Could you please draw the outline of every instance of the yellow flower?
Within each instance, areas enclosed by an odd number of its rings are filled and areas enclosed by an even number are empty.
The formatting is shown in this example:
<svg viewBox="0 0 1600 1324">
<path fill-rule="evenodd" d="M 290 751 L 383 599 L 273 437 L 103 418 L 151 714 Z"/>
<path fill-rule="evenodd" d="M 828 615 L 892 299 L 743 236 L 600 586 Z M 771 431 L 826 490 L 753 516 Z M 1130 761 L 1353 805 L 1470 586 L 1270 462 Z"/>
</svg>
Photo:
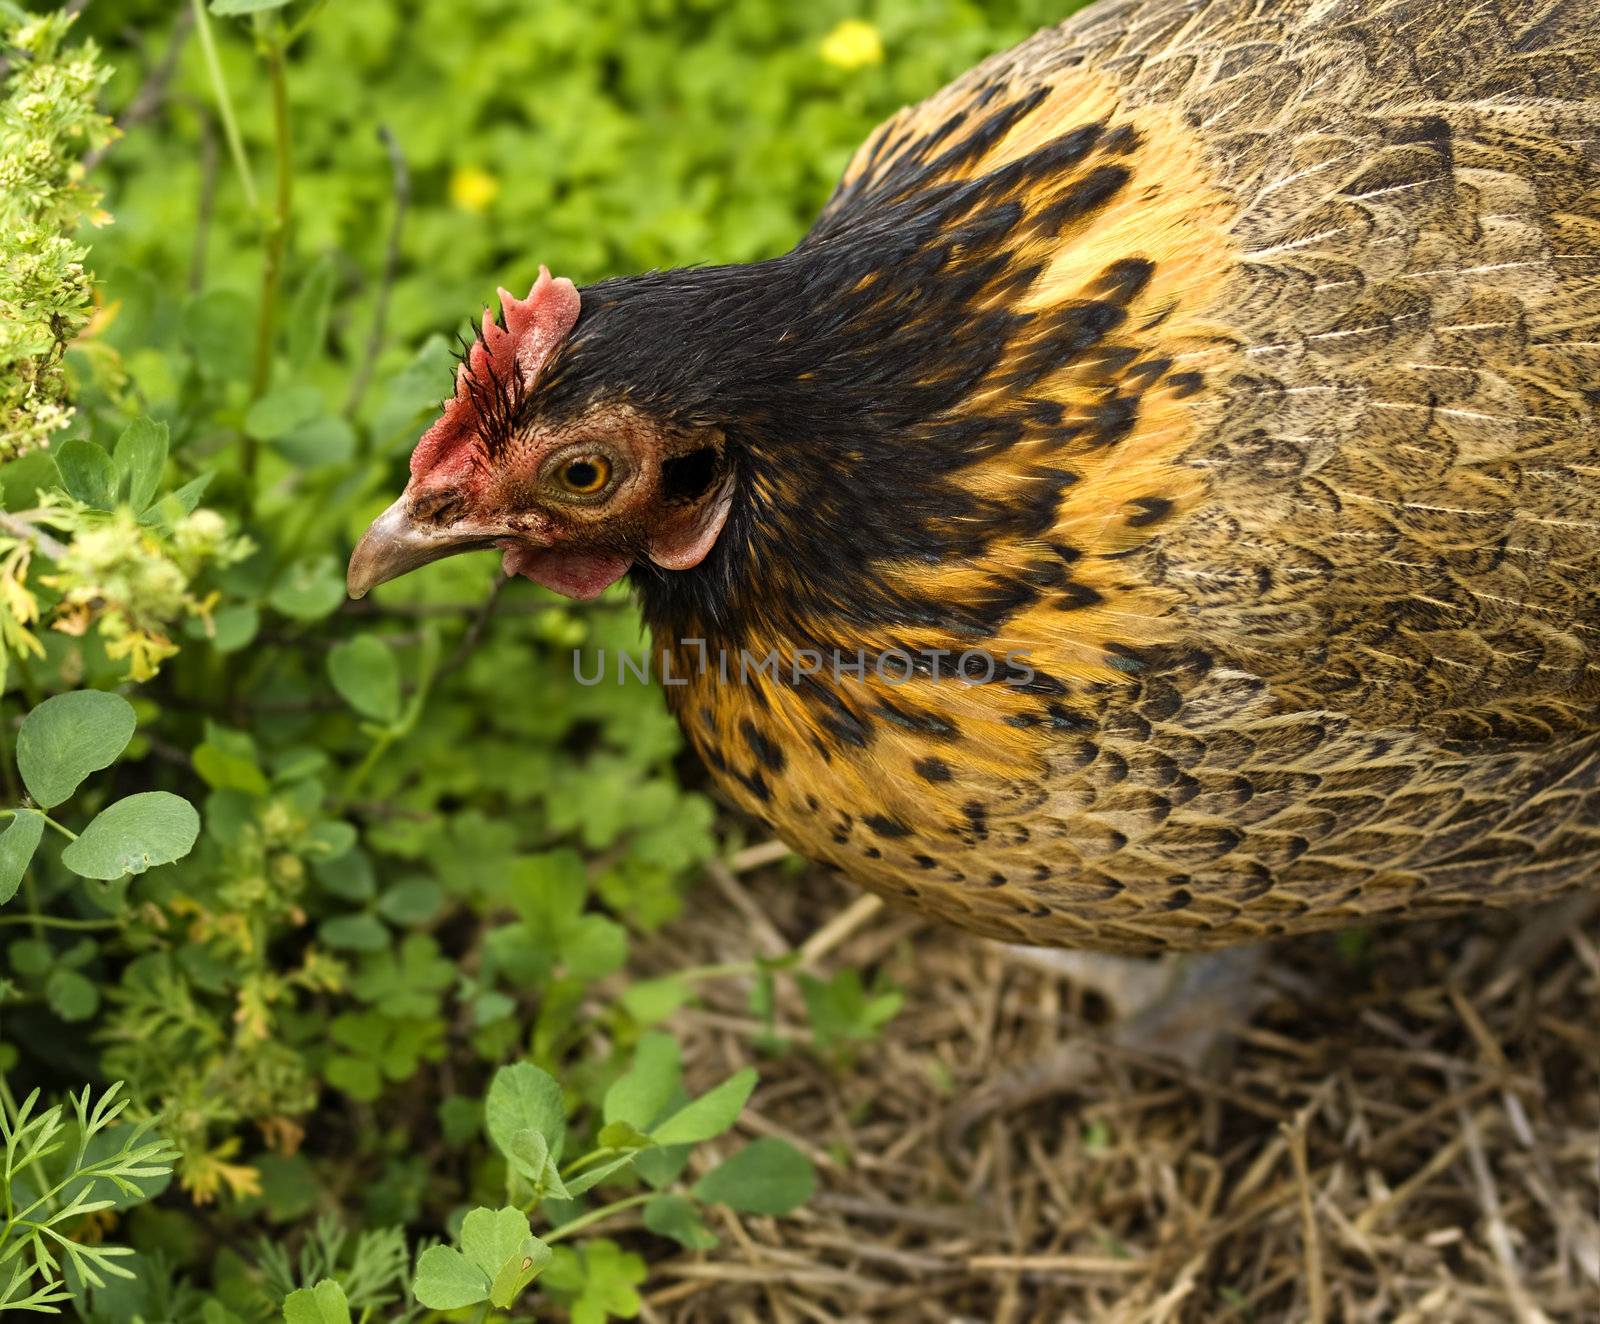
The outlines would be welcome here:
<svg viewBox="0 0 1600 1324">
<path fill-rule="evenodd" d="M 256 1119 L 257 1127 L 268 1148 L 279 1154 L 291 1157 L 299 1151 L 305 1135 L 304 1128 L 292 1119 L 281 1115 Z"/>
<path fill-rule="evenodd" d="M 275 994 L 258 978 L 247 982 L 237 995 L 234 1019 L 244 1039 L 264 1040 L 271 1034 L 272 1018 L 269 1005 Z"/>
<path fill-rule="evenodd" d="M 11 551 L 0 564 L 0 678 L 3 678 L 3 660 L 6 647 L 19 654 L 44 655 L 43 647 L 29 628 L 40 619 L 37 600 L 25 583 L 31 557 L 31 545 L 23 543 Z"/>
<path fill-rule="evenodd" d="M 180 1183 L 197 1206 L 212 1203 L 225 1187 L 236 1199 L 260 1194 L 260 1175 L 251 1166 L 226 1162 L 239 1148 L 239 1139 L 233 1136 L 211 1152 L 185 1156 L 181 1164 Z"/>
<path fill-rule="evenodd" d="M 451 201 L 458 208 L 476 214 L 481 214 L 487 210 L 500 191 L 500 182 L 495 176 L 477 166 L 461 165 L 452 172 L 448 188 Z"/>
<path fill-rule="evenodd" d="M 142 683 L 151 679 L 158 674 L 161 663 L 180 651 L 167 637 L 156 632 L 142 630 L 129 626 L 118 616 L 108 615 L 101 620 L 101 634 L 107 656 L 116 660 L 127 659 L 129 680 Z M 58 622 L 55 628 L 64 629 L 64 625 Z"/>
<path fill-rule="evenodd" d="M 856 70 L 881 63 L 884 56 L 883 44 L 877 28 L 871 23 L 858 19 L 848 19 L 841 22 L 823 39 L 819 53 L 827 63 L 844 70 Z"/>
</svg>

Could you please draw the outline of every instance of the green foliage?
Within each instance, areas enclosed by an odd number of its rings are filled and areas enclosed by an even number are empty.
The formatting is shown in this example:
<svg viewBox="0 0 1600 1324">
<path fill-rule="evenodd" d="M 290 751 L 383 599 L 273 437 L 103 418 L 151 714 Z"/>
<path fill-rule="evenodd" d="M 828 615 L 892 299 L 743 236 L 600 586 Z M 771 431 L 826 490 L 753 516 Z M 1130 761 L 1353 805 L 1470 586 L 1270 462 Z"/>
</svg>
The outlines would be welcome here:
<svg viewBox="0 0 1600 1324">
<path fill-rule="evenodd" d="M 28 19 L 9 4 L 0 7 L 0 54 L 13 68 L 0 95 L 0 460 L 17 457 L 47 443 L 71 418 L 61 361 L 66 344 L 88 321 L 93 280 L 83 266 L 86 251 L 74 234 L 83 221 L 101 222 L 97 192 L 83 184 L 82 154 L 103 146 L 112 135 L 110 120 L 95 110 L 95 96 L 110 73 L 98 60 L 93 45 L 64 50 L 64 40 L 74 19 L 64 13 Z"/>
<path fill-rule="evenodd" d="M 165 1184 L 176 1153 L 164 1139 L 151 1136 L 152 1123 L 114 1126 L 129 1104 L 115 1084 L 92 1103 L 89 1088 L 70 1098 L 72 1117 L 68 1120 L 65 1105 L 56 1104 L 34 1115 L 40 1092 L 34 1089 L 18 1106 L 8 1098 L 0 1112 L 0 1141 L 4 1141 L 4 1164 L 0 1171 L 0 1310 L 28 1309 L 59 1313 L 56 1303 L 70 1299 L 65 1276 L 69 1270 L 79 1283 L 102 1288 L 109 1277 L 134 1277 L 122 1260 L 133 1255 L 131 1248 L 96 1244 L 82 1233 L 94 1214 L 132 1207 L 156 1195 Z"/>
<path fill-rule="evenodd" d="M 30 1136 L 35 1081 L 118 1083 L 131 1126 L 101 1126 L 82 1161 L 173 1169 L 172 1189 L 142 1202 L 107 1172 L 50 1197 L 50 1229 L 0 1239 L 0 1283 L 99 1324 L 422 1320 L 438 1309 L 563 1311 L 580 1322 L 633 1316 L 653 1257 L 715 1245 L 705 1206 L 770 1217 L 791 1211 L 811 1193 L 810 1163 L 782 1141 L 735 1137 L 757 1070 L 703 1082 L 664 1027 L 711 979 L 743 982 L 768 1033 L 751 1038 L 751 1061 L 777 1050 L 775 990 L 796 978 L 810 1025 L 804 1049 L 837 1061 L 871 1040 L 900 1002 L 882 980 L 794 975 L 792 958 L 636 976 L 635 942 L 674 918 L 728 826 L 680 763 L 680 734 L 648 685 L 578 685 L 572 650 L 638 653 L 641 625 L 620 593 L 579 607 L 521 582 L 498 588 L 492 558 L 447 560 L 349 604 L 341 571 L 353 538 L 405 483 L 405 455 L 449 388 L 452 338 L 497 286 L 530 283 L 541 261 L 581 282 L 651 266 L 756 259 L 793 244 L 874 122 L 1069 7 L 1061 0 L 824 0 L 816 5 L 668 0 L 355 6 L 296 0 L 87 6 L 79 19 L 24 19 L 0 3 L 0 615 L 0 818 L 0 1122 Z M 63 1179 L 75 1132 L 62 1120 L 66 1148 L 14 1171 L 20 1209 Z M 111 145 L 106 111 L 127 127 Z"/>
<path fill-rule="evenodd" d="M 616 1212 L 643 1204 L 650 1229 L 694 1249 L 716 1244 L 699 1215 L 697 1202 L 718 1203 L 747 1212 L 787 1214 L 810 1197 L 815 1177 L 808 1159 L 785 1141 L 768 1138 L 754 1142 L 712 1170 L 688 1192 L 659 1193 L 682 1173 L 690 1145 L 715 1139 L 732 1128 L 755 1082 L 755 1071 L 742 1071 L 693 1100 L 684 1097 L 676 1043 L 655 1033 L 640 1039 L 629 1068 L 606 1092 L 595 1147 L 565 1164 L 560 1163 L 569 1129 L 561 1087 L 552 1076 L 525 1062 L 498 1070 L 486 1099 L 486 1131 L 505 1162 L 509 1204 L 495 1211 L 481 1206 L 465 1214 L 456 1247 L 433 1246 L 419 1257 L 414 1291 L 421 1304 L 445 1311 L 486 1301 L 504 1310 L 548 1267 L 557 1296 L 570 1300 L 575 1318 L 637 1313 L 632 1287 L 643 1275 L 638 1257 L 621 1256 L 612 1242 L 592 1241 L 577 1255 L 551 1246 Z M 588 1190 L 642 1181 L 647 1188 L 571 1218 L 539 1237 L 532 1234 L 527 1210 L 554 1202 L 564 1206 Z"/>
</svg>

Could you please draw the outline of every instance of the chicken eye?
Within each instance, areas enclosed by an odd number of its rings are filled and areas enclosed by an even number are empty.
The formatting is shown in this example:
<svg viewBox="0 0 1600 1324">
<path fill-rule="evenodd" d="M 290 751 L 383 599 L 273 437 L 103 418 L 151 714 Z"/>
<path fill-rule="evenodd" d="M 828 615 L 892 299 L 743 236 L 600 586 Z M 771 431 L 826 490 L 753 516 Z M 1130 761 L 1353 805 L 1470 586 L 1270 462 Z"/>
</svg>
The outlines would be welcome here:
<svg viewBox="0 0 1600 1324">
<path fill-rule="evenodd" d="M 593 495 L 603 490 L 610 481 L 611 473 L 611 463 L 602 456 L 581 456 L 569 460 L 562 465 L 559 471 L 559 481 L 569 492 L 579 495 Z"/>
</svg>

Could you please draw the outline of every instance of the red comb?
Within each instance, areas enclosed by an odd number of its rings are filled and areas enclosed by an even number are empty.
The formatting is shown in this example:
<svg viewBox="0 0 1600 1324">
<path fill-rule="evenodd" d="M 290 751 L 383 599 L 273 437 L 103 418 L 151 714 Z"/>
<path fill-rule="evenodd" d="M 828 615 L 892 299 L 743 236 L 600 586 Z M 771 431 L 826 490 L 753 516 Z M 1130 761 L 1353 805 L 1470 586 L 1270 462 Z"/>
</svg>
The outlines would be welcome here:
<svg viewBox="0 0 1600 1324">
<path fill-rule="evenodd" d="M 498 291 L 505 327 L 499 326 L 489 309 L 484 310 L 481 331 L 456 373 L 455 392 L 439 419 L 418 440 L 409 465 L 414 478 L 445 465 L 452 471 L 461 466 L 450 461 L 458 452 L 463 463 L 469 453 L 461 448 L 481 427 L 477 393 L 493 385 L 504 391 L 532 385 L 546 360 L 571 330 L 579 315 L 580 297 L 571 280 L 553 278 L 543 265 L 527 299 L 519 300 L 502 287 Z"/>
</svg>

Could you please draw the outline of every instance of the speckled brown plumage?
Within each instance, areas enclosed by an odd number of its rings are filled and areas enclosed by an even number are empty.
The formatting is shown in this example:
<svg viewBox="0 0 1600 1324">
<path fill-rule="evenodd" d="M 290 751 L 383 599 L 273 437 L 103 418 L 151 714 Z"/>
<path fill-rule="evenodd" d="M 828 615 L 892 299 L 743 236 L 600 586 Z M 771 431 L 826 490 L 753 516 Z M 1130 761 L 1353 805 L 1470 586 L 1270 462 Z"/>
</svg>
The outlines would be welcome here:
<svg viewBox="0 0 1600 1324">
<path fill-rule="evenodd" d="M 1155 263 L 1112 352 L 1068 368 L 1047 394 L 1101 403 L 1152 359 L 1131 430 L 1108 443 L 1057 425 L 1033 447 L 1074 475 L 1050 532 L 1015 545 L 1064 544 L 1071 578 L 975 645 L 1024 651 L 1064 692 L 1026 696 L 931 683 L 884 690 L 848 681 L 819 702 L 780 684 L 753 705 L 741 687 L 692 685 L 681 693 L 687 726 L 743 805 L 873 889 L 994 937 L 1129 950 L 1198 946 L 1480 903 L 1511 904 L 1600 879 L 1600 32 L 1584 3 L 1143 3 L 1104 3 L 988 64 L 873 138 L 819 224 L 820 238 L 871 222 L 917 140 L 964 107 L 1014 103 L 1045 87 L 1029 145 L 1100 122 L 1139 137 L 1124 159 L 1100 151 L 1061 173 L 1080 182 L 1108 160 L 1130 165 L 1124 216 L 1102 209 L 1060 237 L 1053 301 L 1078 300 L 1116 257 Z M 977 559 L 903 571 L 968 596 L 995 566 L 1023 575 L 1028 556 L 991 543 Z M 874 733 L 865 745 L 805 736 L 837 705 Z M 854 648 L 859 630 L 807 620 L 810 643 Z M 912 154 L 929 161 L 971 127 L 971 118 Z M 1028 467 L 1012 462 L 999 486 L 1015 488 Z"/>
<path fill-rule="evenodd" d="M 461 442 L 443 479 L 421 471 L 387 519 L 419 550 L 356 556 L 360 588 L 454 546 L 532 546 L 510 565 L 567 591 L 589 592 L 631 564 L 648 621 L 679 685 L 665 690 L 691 740 L 733 798 L 796 846 L 887 897 L 998 938 L 1132 951 L 1217 945 L 1360 921 L 1541 898 L 1600 878 L 1600 40 L 1590 0 L 1104 0 L 889 121 L 864 145 L 810 235 L 773 262 L 633 277 L 585 289 L 569 336 L 528 363 L 495 447 Z M 541 456 L 612 445 L 635 487 L 580 507 L 550 486 Z M 938 650 L 1014 660 L 970 686 L 926 664 Z M 860 674 L 793 674 L 810 655 L 865 659 Z M 733 678 L 715 662 L 743 651 L 778 666 Z M 918 661 L 907 680 L 878 662 L 904 654 Z"/>
</svg>

